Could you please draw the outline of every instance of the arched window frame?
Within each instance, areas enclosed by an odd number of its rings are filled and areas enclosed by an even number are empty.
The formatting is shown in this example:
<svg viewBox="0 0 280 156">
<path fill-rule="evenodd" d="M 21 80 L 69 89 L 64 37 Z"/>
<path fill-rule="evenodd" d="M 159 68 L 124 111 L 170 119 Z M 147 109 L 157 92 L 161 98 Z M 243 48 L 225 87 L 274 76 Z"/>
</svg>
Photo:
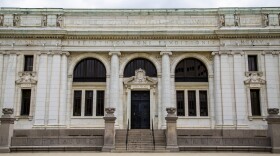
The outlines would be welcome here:
<svg viewBox="0 0 280 156">
<path fill-rule="evenodd" d="M 124 69 L 124 77 L 128 77 L 135 76 L 135 71 L 140 68 L 144 70 L 145 70 L 146 74 L 146 76 L 153 77 L 157 77 L 157 70 L 155 65 L 149 60 L 145 58 L 136 58 L 132 60 L 127 63 Z M 143 61 L 145 62 L 142 62 L 142 66 L 140 61 Z M 130 67 L 133 66 L 135 67 Z M 139 65 L 136 65 L 137 64 Z"/>
</svg>

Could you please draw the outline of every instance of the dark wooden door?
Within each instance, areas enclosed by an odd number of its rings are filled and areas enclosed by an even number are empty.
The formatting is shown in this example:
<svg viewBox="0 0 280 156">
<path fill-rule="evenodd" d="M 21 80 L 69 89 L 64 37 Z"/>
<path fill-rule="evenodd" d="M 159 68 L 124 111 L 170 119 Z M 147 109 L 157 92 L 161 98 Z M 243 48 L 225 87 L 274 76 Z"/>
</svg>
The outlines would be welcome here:
<svg viewBox="0 0 280 156">
<path fill-rule="evenodd" d="M 150 127 L 150 92 L 148 91 L 132 91 L 131 94 L 131 129 L 149 129 Z"/>
</svg>

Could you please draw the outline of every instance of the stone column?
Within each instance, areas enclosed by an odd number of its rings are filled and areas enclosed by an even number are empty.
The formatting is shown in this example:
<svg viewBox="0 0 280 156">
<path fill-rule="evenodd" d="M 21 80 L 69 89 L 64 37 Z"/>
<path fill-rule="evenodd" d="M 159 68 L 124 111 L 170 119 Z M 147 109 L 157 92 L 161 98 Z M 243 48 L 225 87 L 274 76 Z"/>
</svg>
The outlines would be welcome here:
<svg viewBox="0 0 280 156">
<path fill-rule="evenodd" d="M 15 93 L 16 85 L 15 87 L 16 73 L 17 55 L 15 52 L 11 52 L 9 56 L 7 68 L 6 79 L 4 89 L 5 87 L 4 95 L 4 99 L 3 108 L 14 108 L 15 102 Z"/>
<path fill-rule="evenodd" d="M 58 51 L 53 53 L 52 67 L 51 70 L 50 89 L 49 103 L 48 116 L 48 125 L 58 125 L 59 123 L 58 118 L 59 114 L 60 94 L 60 76 L 61 58 L 61 52 Z"/>
<path fill-rule="evenodd" d="M 222 125 L 223 124 L 222 119 L 222 110 L 221 93 L 221 73 L 220 56 L 219 52 L 213 52 L 212 55 L 214 55 L 214 94 L 215 100 L 214 98 L 215 104 L 215 126 L 220 128 Z"/>
<path fill-rule="evenodd" d="M 112 108 L 118 108 L 122 106 L 119 106 L 119 73 L 119 58 L 118 56 L 122 54 L 119 52 L 110 52 L 109 54 L 111 57 L 110 77 L 109 100 L 109 107 Z M 118 110 L 116 113 L 116 116 L 118 116 Z"/>
<path fill-rule="evenodd" d="M 68 81 L 67 74 L 67 56 L 69 56 L 69 52 L 64 52 L 62 53 L 61 66 L 61 72 L 60 95 L 59 112 L 59 125 L 64 126 L 65 126 L 66 122 L 66 118 L 67 100 L 67 79 Z"/>
<path fill-rule="evenodd" d="M 247 122 L 248 118 L 247 114 L 246 95 L 244 81 L 245 68 L 244 61 L 244 52 L 242 51 L 235 51 L 234 54 L 234 88 L 235 92 L 236 114 L 236 124 L 237 128 L 248 128 L 248 124 Z"/>
<path fill-rule="evenodd" d="M 167 125 L 166 126 L 166 142 L 167 144 L 166 149 L 174 152 L 177 151 L 179 151 L 177 139 L 177 129 L 176 125 L 178 117 L 176 115 L 176 108 L 172 107 L 168 107 L 170 108 L 166 108 L 167 113 L 167 117 L 165 117 Z"/>
<path fill-rule="evenodd" d="M 0 144 L 0 153 L 6 153 L 10 152 L 11 140 L 12 135 L 13 137 L 14 124 L 14 120 L 15 120 L 12 114 L 13 114 L 13 109 L 11 108 L 4 108 L 2 111 L 3 114 L 1 118 L 0 119 L 1 123 L 0 128 L 0 139 L 1 137 Z"/>
<path fill-rule="evenodd" d="M 277 108 L 271 108 L 273 109 L 268 109 L 268 114 L 269 114 L 267 118 L 268 126 L 268 135 L 270 138 L 271 139 L 272 153 L 280 153 L 280 130 L 279 132 L 280 126 L 280 120 L 279 109 Z"/>
<path fill-rule="evenodd" d="M 106 114 L 104 117 L 105 123 L 104 141 L 104 144 L 102 150 L 102 151 L 106 152 L 110 152 L 111 150 L 115 149 L 115 123 L 116 117 L 114 116 L 115 108 L 105 108 Z"/>
<path fill-rule="evenodd" d="M 166 114 L 165 109 L 168 107 L 173 107 L 171 101 L 171 93 L 172 95 L 171 86 L 171 78 L 170 59 L 169 55 L 172 55 L 172 52 L 161 52 L 160 55 L 162 55 L 162 69 L 161 86 L 161 94 L 162 112 L 165 112 L 162 116 L 163 120 L 161 121 L 164 121 L 164 117 L 168 114 Z M 167 125 L 162 125 L 162 127 L 165 127 Z"/>
<path fill-rule="evenodd" d="M 47 91 L 47 79 L 48 73 L 47 75 L 48 63 L 48 57 L 47 52 L 41 52 L 39 56 L 39 61 L 38 74 L 38 78 L 36 94 L 36 100 L 35 105 L 36 103 L 35 111 L 34 122 L 34 126 L 44 126 L 45 124 L 46 99 Z"/>
</svg>

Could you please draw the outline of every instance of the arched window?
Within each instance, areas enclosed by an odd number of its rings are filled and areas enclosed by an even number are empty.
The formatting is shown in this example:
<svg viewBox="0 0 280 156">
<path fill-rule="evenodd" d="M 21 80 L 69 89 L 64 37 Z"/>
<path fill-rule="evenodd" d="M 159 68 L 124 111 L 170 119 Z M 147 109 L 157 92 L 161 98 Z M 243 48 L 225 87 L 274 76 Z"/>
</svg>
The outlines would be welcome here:
<svg viewBox="0 0 280 156">
<path fill-rule="evenodd" d="M 177 67 L 176 65 L 175 74 L 175 82 L 208 82 L 208 72 L 206 67 L 200 60 L 193 58 L 187 58 L 178 63 Z"/>
<path fill-rule="evenodd" d="M 106 82 L 106 71 L 105 67 L 102 62 L 96 59 L 92 58 L 87 58 L 82 60 L 75 66 L 73 77 L 73 82 Z"/>
<path fill-rule="evenodd" d="M 153 63 L 150 61 L 146 59 L 142 58 L 136 58 L 138 59 L 134 59 L 129 62 L 126 66 L 124 70 L 124 77 L 128 77 L 135 76 L 135 70 L 139 69 L 140 68 L 146 71 L 146 76 L 153 77 L 157 77 L 157 71 Z"/>
<path fill-rule="evenodd" d="M 194 116 L 208 116 L 208 84 L 200 86 L 200 88 L 195 88 L 190 84 L 183 86 L 188 83 L 181 83 L 180 85 L 180 89 L 176 90 L 177 115 L 180 116 L 185 116 L 189 117 Z M 200 60 L 193 58 L 186 58 L 179 62 L 175 69 L 175 82 L 208 82 L 208 72 L 206 67 Z"/>
</svg>

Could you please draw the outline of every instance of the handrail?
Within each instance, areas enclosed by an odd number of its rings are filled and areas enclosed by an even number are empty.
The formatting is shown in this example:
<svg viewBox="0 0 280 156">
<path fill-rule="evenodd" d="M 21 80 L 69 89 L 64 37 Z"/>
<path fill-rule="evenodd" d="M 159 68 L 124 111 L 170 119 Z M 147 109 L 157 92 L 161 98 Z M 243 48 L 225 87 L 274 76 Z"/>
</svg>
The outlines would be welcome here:
<svg viewBox="0 0 280 156">
<path fill-rule="evenodd" d="M 128 139 L 129 125 L 129 118 L 128 121 L 127 127 L 126 140 L 126 151 L 128 147 Z"/>
<path fill-rule="evenodd" d="M 155 138 L 154 133 L 153 122 L 153 118 L 152 121 L 152 131 L 153 141 L 154 151 L 155 149 Z"/>
</svg>

